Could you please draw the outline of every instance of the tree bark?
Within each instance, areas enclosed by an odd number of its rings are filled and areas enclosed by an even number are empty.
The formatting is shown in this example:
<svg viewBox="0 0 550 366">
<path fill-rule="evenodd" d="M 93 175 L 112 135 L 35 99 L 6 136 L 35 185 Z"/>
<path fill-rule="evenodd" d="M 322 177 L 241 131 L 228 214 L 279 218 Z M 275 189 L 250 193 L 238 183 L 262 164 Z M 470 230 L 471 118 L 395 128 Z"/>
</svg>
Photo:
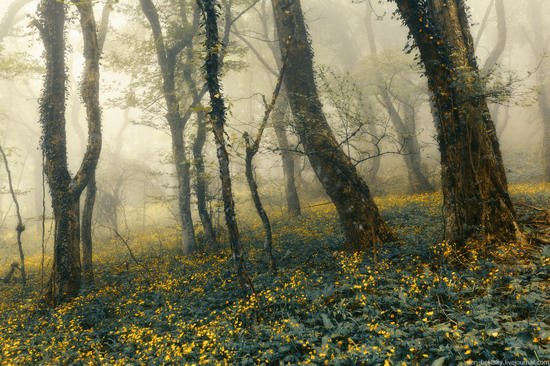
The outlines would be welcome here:
<svg viewBox="0 0 550 366">
<path fill-rule="evenodd" d="M 222 194 L 226 224 L 228 231 L 230 244 L 232 252 L 232 256 L 236 266 L 237 277 L 243 290 L 251 285 L 247 276 L 236 217 L 234 200 L 233 198 L 229 156 L 226 147 L 225 135 L 226 113 L 225 104 L 220 85 L 219 75 L 220 75 L 220 58 L 219 52 L 221 51 L 216 9 L 214 0 L 198 0 L 200 6 L 203 13 L 206 38 L 206 50 L 207 54 L 205 64 L 206 79 L 210 98 L 210 103 L 212 108 L 210 115 L 216 146 L 222 190 Z"/>
<path fill-rule="evenodd" d="M 163 92 L 168 112 L 166 116 L 170 129 L 172 142 L 172 154 L 178 180 L 178 194 L 179 214 L 182 230 L 182 253 L 187 256 L 195 250 L 195 236 L 191 211 L 191 197 L 190 164 L 186 156 L 184 132 L 187 120 L 182 118 L 175 85 L 175 73 L 177 57 L 186 46 L 187 42 L 179 41 L 170 48 L 166 47 L 156 7 L 151 0 L 140 0 L 142 10 L 149 22 L 152 30 L 158 62 L 163 80 Z"/>
<path fill-rule="evenodd" d="M 93 219 L 93 209 L 95 201 L 97 189 L 95 175 L 95 173 L 88 182 L 82 217 L 82 229 L 81 233 L 82 249 L 82 262 L 83 278 L 84 282 L 89 284 L 93 283 L 94 278 L 93 275 L 93 243 L 92 232 L 93 227 L 92 223 Z"/>
<path fill-rule="evenodd" d="M 309 160 L 319 180 L 335 205 L 346 234 L 346 247 L 351 250 L 375 249 L 377 242 L 395 241 L 396 237 L 388 227 L 382 218 L 366 184 L 357 172 L 356 168 L 342 150 L 330 128 L 322 109 L 321 103 L 316 88 L 313 71 L 313 56 L 307 34 L 300 1 L 287 2 L 279 0 L 272 0 L 282 58 L 288 57 L 288 69 L 284 76 L 284 80 L 291 109 L 293 113 L 297 131 Z"/>
<path fill-rule="evenodd" d="M 516 218 L 514 207 L 509 195 L 506 177 L 496 131 L 487 106 L 476 60 L 464 2 L 460 0 L 447 1 L 431 0 L 419 4 L 410 0 L 396 0 L 400 12 L 419 50 L 425 69 L 437 114 L 436 126 L 442 166 L 442 183 L 444 202 L 445 239 L 457 245 L 460 251 L 468 241 L 495 242 L 514 241 L 522 237 Z"/>
</svg>

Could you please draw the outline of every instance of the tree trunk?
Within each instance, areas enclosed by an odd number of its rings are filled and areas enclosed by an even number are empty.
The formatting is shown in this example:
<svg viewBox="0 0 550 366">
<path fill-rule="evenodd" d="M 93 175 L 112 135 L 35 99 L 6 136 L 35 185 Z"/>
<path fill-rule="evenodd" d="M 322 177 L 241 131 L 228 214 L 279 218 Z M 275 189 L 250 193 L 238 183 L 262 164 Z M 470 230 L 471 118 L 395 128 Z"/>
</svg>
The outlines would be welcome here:
<svg viewBox="0 0 550 366">
<path fill-rule="evenodd" d="M 404 106 L 405 112 L 404 125 L 409 133 L 410 134 L 401 136 L 405 139 L 404 144 L 408 153 L 405 160 L 409 174 L 410 190 L 413 193 L 418 193 L 433 192 L 435 189 L 426 176 L 421 164 L 421 148 L 416 133 L 416 115 L 414 106 Z"/>
<path fill-rule="evenodd" d="M 257 151 L 251 143 L 249 135 L 245 133 L 244 137 L 247 145 L 246 147 L 245 166 L 245 173 L 254 205 L 263 225 L 265 234 L 264 245 L 264 254 L 268 265 L 269 271 L 275 274 L 276 272 L 276 264 L 272 249 L 273 245 L 272 230 L 269 218 L 263 206 L 259 195 L 258 188 L 254 175 L 253 166 L 253 158 Z"/>
<path fill-rule="evenodd" d="M 187 44 L 183 42 L 177 42 L 170 48 L 166 47 L 161 27 L 157 10 L 151 0 L 140 0 L 142 10 L 149 22 L 152 30 L 156 50 L 157 58 L 163 81 L 163 92 L 168 112 L 166 116 L 170 129 L 172 142 L 172 153 L 178 181 L 178 196 L 179 214 L 182 230 L 182 251 L 185 256 L 191 253 L 195 250 L 195 236 L 191 211 L 191 186 L 189 173 L 190 169 L 190 164 L 186 156 L 184 131 L 187 120 L 183 118 L 180 113 L 180 108 L 175 85 L 175 77 L 176 61 L 178 56 Z"/>
<path fill-rule="evenodd" d="M 485 62 L 483 69 L 485 73 L 491 73 L 497 64 L 503 52 L 504 52 L 507 40 L 507 30 L 506 15 L 505 8 L 503 0 L 498 0 L 495 5 L 497 18 L 498 37 L 497 42 Z"/>
<path fill-rule="evenodd" d="M 195 191 L 197 199 L 197 208 L 207 241 L 212 245 L 217 244 L 216 235 L 207 205 L 208 199 L 208 181 L 205 169 L 203 150 L 206 142 L 207 131 L 206 126 L 206 117 L 204 111 L 197 111 L 196 118 L 197 130 L 192 149 L 195 169 Z M 184 117 L 188 119 L 191 116 L 190 111 L 201 107 L 201 100 L 206 92 L 205 88 L 199 92 L 193 73 L 194 69 L 193 57 L 194 59 L 193 40 L 190 38 L 187 48 L 186 61 L 183 66 L 183 73 L 184 79 L 188 86 L 194 103 Z M 192 35 L 198 34 L 200 12 L 197 5 L 193 14 Z"/>
<path fill-rule="evenodd" d="M 40 18 L 34 22 L 41 34 L 45 48 L 46 70 L 43 92 L 40 104 L 40 120 L 42 127 L 42 147 L 45 158 L 45 170 L 51 193 L 55 226 L 53 270 L 45 296 L 46 302 L 55 305 L 78 295 L 81 283 L 80 240 L 80 228 L 79 205 L 80 196 L 95 171 L 101 148 L 101 127 L 99 101 L 99 53 L 95 22 L 91 3 L 74 2 L 79 12 L 83 34 L 86 64 L 82 87 L 82 96 L 86 105 L 88 124 L 88 144 L 80 167 L 74 178 L 71 178 L 67 164 L 65 105 L 66 97 L 65 42 L 64 36 L 65 14 L 65 5 L 55 0 L 42 0 L 39 9 Z"/>
<path fill-rule="evenodd" d="M 11 172 L 7 158 L 7 157 L 1 145 L 0 148 L 0 154 L 2 157 L 7 175 L 9 189 L 15 206 L 18 223 L 16 227 L 17 239 L 18 250 L 20 258 L 20 264 L 19 269 L 21 273 L 21 282 L 24 286 L 26 283 L 26 279 L 25 260 L 22 242 L 21 238 L 22 234 L 25 229 L 25 225 L 23 223 L 18 200 L 13 186 Z M 13 264 L 12 267 L 13 270 Z"/>
<path fill-rule="evenodd" d="M 201 0 L 200 3 L 204 18 L 204 23 L 206 39 L 206 48 L 207 54 L 205 64 L 206 79 L 212 108 L 210 115 L 216 146 L 222 190 L 222 197 L 224 205 L 224 210 L 226 222 L 233 259 L 235 263 L 238 279 L 242 288 L 251 287 L 246 272 L 235 211 L 235 206 L 233 198 L 229 156 L 226 147 L 225 135 L 226 111 L 219 80 L 220 68 L 219 52 L 221 52 L 219 32 L 217 22 L 217 14 L 214 0 Z"/>
<path fill-rule="evenodd" d="M 195 236 L 192 218 L 191 205 L 190 163 L 186 157 L 184 133 L 183 129 L 178 121 L 171 121 L 172 151 L 178 179 L 178 193 L 179 213 L 182 225 L 182 251 L 184 255 L 188 255 L 195 250 Z"/>
<path fill-rule="evenodd" d="M 82 217 L 81 229 L 82 253 L 82 265 L 84 281 L 89 284 L 93 283 L 93 235 L 92 231 L 93 227 L 92 223 L 97 189 L 96 182 L 96 173 L 95 170 L 91 173 L 90 179 L 87 186 L 86 195 Z M 94 72 L 99 70 L 99 61 L 106 36 L 108 28 L 108 22 L 113 0 L 112 0 L 103 8 L 101 23 L 97 36 L 97 45 L 87 47 L 87 62 Z M 93 94 L 100 92 L 98 90 L 87 96 L 83 95 L 87 101 L 88 118 L 95 118 L 99 123 L 101 113 L 99 109 L 99 98 Z M 96 34 L 95 23 L 93 19 L 93 14 L 87 13 L 87 23 L 83 22 L 83 34 L 87 37 L 92 37 Z"/>
<path fill-rule="evenodd" d="M 458 0 L 449 1 L 431 0 L 421 4 L 410 0 L 396 0 L 399 10 L 419 49 L 437 113 L 436 127 L 441 157 L 444 206 L 445 239 L 456 244 L 460 251 L 468 241 L 494 242 L 515 241 L 521 237 L 512 202 L 508 193 L 507 181 L 494 125 L 487 106 L 475 58 L 464 1 Z"/>
<path fill-rule="evenodd" d="M 267 125 L 270 116 L 275 106 L 281 90 L 283 81 L 284 74 L 288 65 L 286 59 L 281 67 L 271 101 L 266 107 L 264 117 L 258 131 L 256 138 L 252 141 L 249 134 L 245 132 L 243 136 L 246 144 L 245 169 L 245 173 L 255 207 L 264 227 L 265 236 L 264 247 L 264 252 L 269 269 L 274 275 L 277 272 L 275 259 L 273 255 L 273 245 L 272 230 L 268 215 L 263 207 L 259 194 L 257 184 L 254 176 L 253 163 L 253 158 L 258 152 L 263 133 Z"/>
<path fill-rule="evenodd" d="M 66 194 L 60 194 L 52 197 L 52 203 L 55 223 L 53 268 L 46 294 L 46 300 L 54 306 L 78 295 L 80 290 L 81 282 L 80 241 L 80 226 L 79 199 L 75 199 L 73 194 L 68 193 Z"/>
<path fill-rule="evenodd" d="M 206 140 L 206 121 L 204 113 L 201 112 L 197 114 L 197 132 L 193 146 L 193 152 L 196 175 L 196 181 L 195 188 L 197 199 L 197 206 L 202 225 L 207 239 L 210 244 L 215 245 L 216 243 L 216 236 L 211 217 L 207 207 L 208 181 L 205 169 L 203 151 Z"/>
<path fill-rule="evenodd" d="M 290 217 L 296 217 L 301 215 L 301 208 L 295 180 L 295 172 L 294 155 L 290 150 L 286 129 L 285 117 L 288 109 L 288 101 L 285 95 L 287 93 L 281 90 L 282 95 L 279 98 L 276 106 L 273 112 L 272 118 L 278 144 L 281 151 L 281 155 L 285 184 L 285 190 L 288 213 Z"/>
<path fill-rule="evenodd" d="M 382 218 L 371 196 L 369 188 L 357 172 L 356 168 L 342 150 L 332 132 L 324 115 L 314 80 L 312 52 L 307 34 L 300 1 L 296 0 L 290 3 L 279 0 L 272 0 L 282 57 L 288 57 L 288 69 L 284 76 L 284 80 L 291 109 L 293 113 L 297 131 L 310 162 L 319 180 L 335 205 L 346 234 L 346 247 L 351 250 L 364 250 L 368 248 L 374 248 L 377 242 L 396 241 L 395 237 Z"/>
</svg>

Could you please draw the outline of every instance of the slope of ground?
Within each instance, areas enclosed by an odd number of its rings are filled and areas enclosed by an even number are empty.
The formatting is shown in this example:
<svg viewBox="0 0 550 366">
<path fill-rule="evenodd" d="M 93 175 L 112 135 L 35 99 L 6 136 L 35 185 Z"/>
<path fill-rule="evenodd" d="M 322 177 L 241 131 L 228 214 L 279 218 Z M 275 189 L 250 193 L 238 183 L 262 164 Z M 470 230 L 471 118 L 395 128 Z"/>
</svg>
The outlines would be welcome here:
<svg viewBox="0 0 550 366">
<path fill-rule="evenodd" d="M 86 288 L 81 297 L 54 310 L 42 307 L 36 300 L 39 278 L 37 270 L 31 273 L 31 284 L 24 292 L 12 284 L 0 287 L 0 359 L 2 365 L 57 364 L 92 365 L 274 364 L 387 365 L 467 365 L 476 361 L 549 361 L 550 307 L 548 295 L 550 262 L 549 246 L 496 246 L 481 252 L 471 251 L 472 263 L 459 270 L 448 265 L 454 259 L 450 246 L 441 241 L 440 197 L 437 193 L 415 196 L 389 196 L 377 200 L 384 214 L 405 242 L 378 249 L 375 262 L 373 253 L 351 254 L 339 251 L 342 239 L 334 211 L 329 204 L 306 209 L 302 218 L 291 222 L 280 217 L 273 217 L 279 276 L 274 277 L 266 273 L 261 251 L 261 229 L 258 223 L 243 224 L 244 241 L 248 252 L 248 266 L 255 288 L 255 293 L 246 294 L 239 291 L 227 250 L 209 250 L 192 258 L 177 257 L 172 246 L 154 233 L 141 236 L 127 243 L 135 255 L 135 261 L 124 245 L 116 241 L 101 245 L 94 288 Z M 513 187 L 514 199 L 527 207 L 550 208 L 550 185 L 519 185 Z M 495 253 L 495 260 L 485 259 L 486 252 Z"/>
</svg>

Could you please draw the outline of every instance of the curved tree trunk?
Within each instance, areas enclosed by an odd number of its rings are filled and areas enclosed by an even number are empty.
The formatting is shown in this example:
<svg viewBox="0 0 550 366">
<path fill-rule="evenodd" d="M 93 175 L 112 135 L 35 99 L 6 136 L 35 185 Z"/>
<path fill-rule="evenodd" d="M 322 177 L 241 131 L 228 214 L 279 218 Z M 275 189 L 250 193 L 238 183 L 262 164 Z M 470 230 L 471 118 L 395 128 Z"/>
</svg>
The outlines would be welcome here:
<svg viewBox="0 0 550 366">
<path fill-rule="evenodd" d="M 342 150 L 330 128 L 322 109 L 314 79 L 312 53 L 299 0 L 291 2 L 272 0 L 282 57 L 288 57 L 288 69 L 284 76 L 284 80 L 297 131 L 310 162 L 319 180 L 335 205 L 346 234 L 346 247 L 351 250 L 363 250 L 375 247 L 376 243 L 397 240 L 394 235 L 383 220 L 371 196 L 369 188 L 357 172 L 356 168 Z"/>
<path fill-rule="evenodd" d="M 469 241 L 514 241 L 522 237 L 517 221 L 513 205 L 508 192 L 507 181 L 494 125 L 482 89 L 464 2 L 460 0 L 447 1 L 431 0 L 421 4 L 411 0 L 396 0 L 399 10 L 417 45 L 423 62 L 437 113 L 436 129 L 441 155 L 444 204 L 445 239 L 456 244 L 459 250 Z"/>
</svg>

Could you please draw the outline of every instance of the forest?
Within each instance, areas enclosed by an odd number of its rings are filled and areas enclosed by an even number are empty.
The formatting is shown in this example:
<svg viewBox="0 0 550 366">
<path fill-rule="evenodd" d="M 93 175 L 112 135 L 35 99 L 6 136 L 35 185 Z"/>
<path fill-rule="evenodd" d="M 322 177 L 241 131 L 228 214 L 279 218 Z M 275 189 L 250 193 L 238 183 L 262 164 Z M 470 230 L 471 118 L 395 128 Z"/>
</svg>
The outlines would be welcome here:
<svg viewBox="0 0 550 366">
<path fill-rule="evenodd" d="M 0 3 L 0 365 L 550 365 L 550 1 L 542 0 L 5 0 Z"/>
</svg>

